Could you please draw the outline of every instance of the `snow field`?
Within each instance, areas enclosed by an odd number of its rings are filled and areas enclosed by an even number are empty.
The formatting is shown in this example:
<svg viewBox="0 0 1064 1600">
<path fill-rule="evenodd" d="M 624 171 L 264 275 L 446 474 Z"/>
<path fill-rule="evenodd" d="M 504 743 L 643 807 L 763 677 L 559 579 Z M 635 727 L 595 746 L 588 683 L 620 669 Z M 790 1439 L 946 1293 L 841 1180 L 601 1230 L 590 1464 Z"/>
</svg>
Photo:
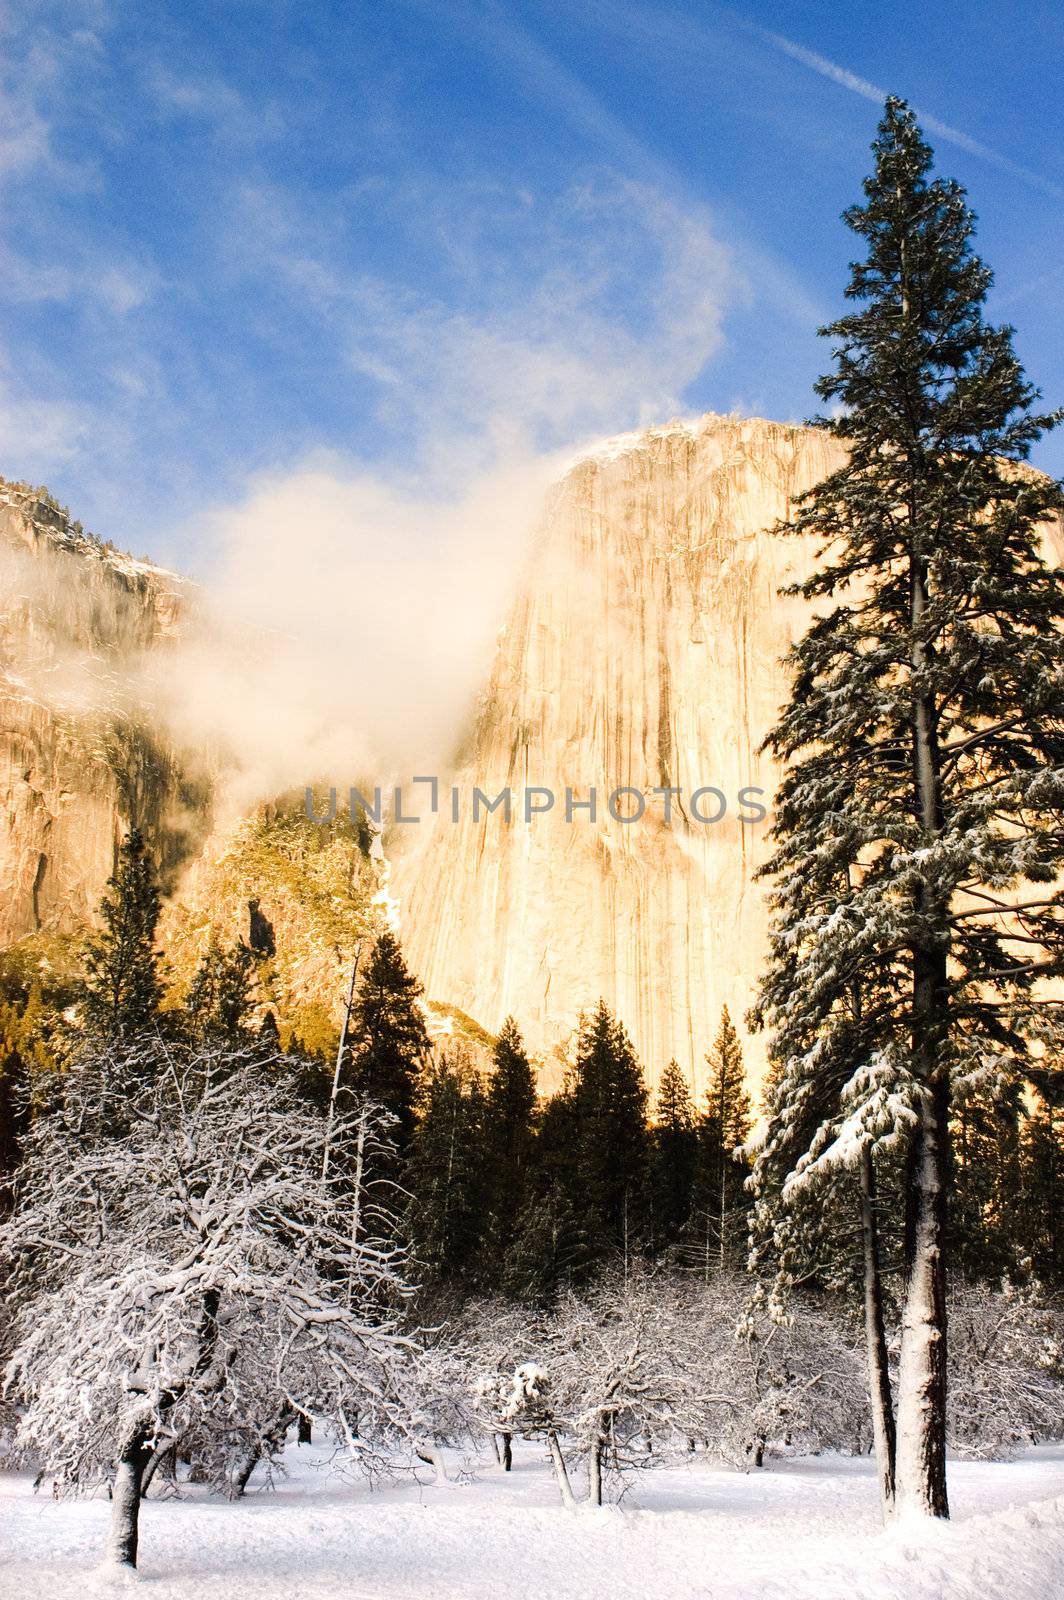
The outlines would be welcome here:
<svg viewBox="0 0 1064 1600">
<path fill-rule="evenodd" d="M 375 1491 L 329 1471 L 329 1453 L 316 1447 L 288 1448 L 285 1474 L 271 1490 L 255 1478 L 245 1502 L 229 1503 L 186 1486 L 180 1499 L 147 1499 L 141 1515 L 141 1564 L 137 1577 L 116 1578 L 100 1567 L 110 1508 L 105 1498 L 55 1502 L 23 1475 L 0 1475 L 0 1597 L 4 1600 L 63 1600 L 112 1592 L 116 1584 L 145 1584 L 156 1600 L 421 1600 L 574 1600 L 596 1595 L 618 1600 L 944 1600 L 1052 1600 L 1064 1593 L 1064 1446 L 1042 1446 L 1011 1463 L 952 1463 L 953 1522 L 882 1530 L 870 1461 L 833 1456 L 770 1462 L 765 1470 L 744 1475 L 699 1459 L 633 1477 L 618 1505 L 562 1509 L 543 1448 L 517 1443 L 512 1475 L 483 1460 L 470 1475 L 451 1457 L 449 1483 L 399 1481 Z"/>
</svg>

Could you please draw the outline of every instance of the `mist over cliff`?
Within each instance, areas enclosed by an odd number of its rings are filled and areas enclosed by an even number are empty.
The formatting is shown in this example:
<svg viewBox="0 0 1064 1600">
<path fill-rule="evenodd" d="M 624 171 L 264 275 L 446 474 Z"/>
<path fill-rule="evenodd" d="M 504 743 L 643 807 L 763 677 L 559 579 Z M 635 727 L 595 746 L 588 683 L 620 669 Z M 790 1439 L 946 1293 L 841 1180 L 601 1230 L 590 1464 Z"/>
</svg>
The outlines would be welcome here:
<svg viewBox="0 0 1064 1600">
<path fill-rule="evenodd" d="M 544 496 L 544 462 L 500 472 L 442 512 L 359 481 L 315 472 L 260 488 L 216 528 L 226 556 L 212 593 L 91 541 L 53 505 L 20 489 L 1 495 L 3 697 L 0 701 L 2 940 L 85 925 L 109 873 L 116 834 L 133 818 L 149 830 L 176 899 L 163 922 L 173 957 L 190 968 L 213 928 L 235 937 L 262 872 L 262 911 L 285 931 L 293 965 L 282 986 L 296 1004 L 338 1014 L 348 942 L 366 920 L 377 880 L 351 837 L 322 843 L 271 821 L 274 797 L 310 783 L 372 783 L 432 772 L 440 779 L 440 808 L 414 825 L 385 820 L 403 943 L 431 1001 L 459 1009 L 493 1032 L 512 1011 L 541 1055 L 562 1051 L 582 1012 L 603 996 L 629 1028 L 652 1083 L 674 1056 L 700 1090 L 704 1058 L 724 1004 L 741 1020 L 761 963 L 768 918 L 756 870 L 765 858 L 775 769 L 759 748 L 787 689 L 781 659 L 802 624 L 801 604 L 777 594 L 809 561 L 807 548 L 772 531 L 797 496 L 840 462 L 840 446 L 818 430 L 712 415 L 617 438 L 571 462 Z M 525 820 L 522 794 L 530 786 L 551 790 L 553 806 Z M 512 815 L 470 805 L 475 787 L 490 798 L 511 790 Z M 608 797 L 623 788 L 628 796 L 612 815 Z M 463 796 L 453 818 L 450 786 Z"/>
<path fill-rule="evenodd" d="M 778 772 L 759 748 L 787 691 L 782 657 L 802 625 L 803 604 L 777 594 L 810 560 L 806 545 L 773 532 L 798 495 L 840 463 L 839 444 L 816 430 L 713 415 L 618 438 L 576 462 L 552 492 L 498 647 L 489 683 L 454 783 L 462 796 L 456 823 L 444 800 L 436 817 L 402 832 L 398 879 L 407 948 L 431 995 L 445 996 L 493 1029 L 512 1011 L 539 1051 L 562 1046 L 583 1011 L 603 996 L 628 1026 L 652 1082 L 674 1056 L 701 1090 L 705 1057 L 724 1004 L 741 1020 L 760 967 L 768 928 L 763 889 L 753 878 L 766 856 L 768 823 L 740 804 L 741 790 L 758 790 L 769 808 Z M 473 787 L 492 797 L 508 786 L 516 797 L 510 823 L 500 810 L 473 818 Z M 526 823 L 521 793 L 527 785 L 550 787 L 555 805 Z M 631 793 L 610 812 L 609 795 L 622 787 Z M 596 817 L 585 805 L 595 787 Z"/>
<path fill-rule="evenodd" d="M 176 736 L 140 693 L 140 675 L 146 658 L 172 659 L 194 602 L 192 586 L 164 569 L 122 555 L 89 536 L 50 498 L 26 486 L 0 483 L 0 947 L 40 931 L 76 933 L 92 915 L 111 867 L 118 830 L 134 818 L 151 834 L 166 888 L 172 888 L 183 864 L 199 850 L 208 827 L 213 765 L 209 752 Z"/>
</svg>

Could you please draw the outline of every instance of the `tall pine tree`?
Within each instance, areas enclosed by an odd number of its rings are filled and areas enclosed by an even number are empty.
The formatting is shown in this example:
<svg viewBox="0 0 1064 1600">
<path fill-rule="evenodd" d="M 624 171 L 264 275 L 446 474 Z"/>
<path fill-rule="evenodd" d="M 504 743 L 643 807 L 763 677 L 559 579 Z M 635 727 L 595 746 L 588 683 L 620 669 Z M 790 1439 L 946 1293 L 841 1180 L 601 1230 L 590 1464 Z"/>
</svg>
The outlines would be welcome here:
<svg viewBox="0 0 1064 1600">
<path fill-rule="evenodd" d="M 139 830 L 132 828 L 120 846 L 116 870 L 110 879 L 98 912 L 103 928 L 88 944 L 85 961 L 86 991 L 83 1010 L 88 1031 L 106 1042 L 126 1042 L 156 1025 L 161 996 L 160 961 L 155 942 L 160 903 L 154 867 L 145 841 Z"/>
<path fill-rule="evenodd" d="M 395 936 L 386 929 L 375 942 L 365 966 L 351 1014 L 349 1033 L 352 1042 L 345 1074 L 347 1086 L 378 1104 L 396 1118 L 394 1136 L 399 1150 L 405 1150 L 413 1132 L 420 1077 L 431 1046 L 419 1000 L 424 990 L 418 979 L 409 971 Z"/>
<path fill-rule="evenodd" d="M 515 1019 L 508 1016 L 493 1046 L 493 1070 L 487 1082 L 484 1111 L 484 1158 L 487 1165 L 488 1217 L 485 1235 L 486 1268 L 490 1277 L 497 1277 L 503 1260 L 515 1236 L 517 1221 L 526 1200 L 533 1140 L 533 1121 L 536 1103 L 535 1077 Z"/>
<path fill-rule="evenodd" d="M 748 1137 L 752 1124 L 751 1100 L 745 1086 L 745 1071 L 740 1039 L 725 1005 L 714 1044 L 706 1059 L 711 1075 L 704 1110 L 698 1125 L 698 1151 L 691 1221 L 685 1258 L 704 1274 L 740 1264 L 745 1250 L 747 1199 L 744 1187 L 750 1164 L 737 1153 Z"/>
<path fill-rule="evenodd" d="M 991 274 L 971 250 L 973 217 L 957 184 L 931 177 L 932 154 L 905 103 L 890 99 L 874 145 L 875 170 L 845 221 L 866 247 L 846 290 L 856 309 L 828 328 L 836 367 L 816 388 L 836 409 L 827 425 L 849 448 L 846 462 L 802 499 L 790 529 L 821 540 L 816 571 L 797 589 L 819 613 L 792 652 L 793 690 L 767 745 L 787 767 L 774 814 L 774 933 L 757 1013 L 772 1027 L 779 1069 L 764 1160 L 788 1166 L 792 1192 L 837 1165 L 855 1165 L 893 1145 L 905 1147 L 908 1164 L 897 1426 L 896 1499 L 906 1509 L 945 1517 L 946 1273 L 951 1086 L 991 1064 L 1006 1077 L 1027 1071 L 1030 1042 L 1055 1032 L 1056 1010 L 1039 1004 L 1038 981 L 1062 971 L 1057 880 L 1064 865 L 1064 668 L 1062 576 L 1044 563 L 1039 526 L 1063 505 L 1059 486 L 1022 468 L 1032 444 L 1057 418 L 1043 416 L 1013 352 L 1010 332 L 982 320 Z"/>
<path fill-rule="evenodd" d="M 667 1250 L 681 1239 L 689 1223 L 699 1147 L 695 1108 L 685 1075 L 675 1060 L 671 1060 L 663 1073 L 658 1089 L 651 1140 L 651 1186 L 655 1239 Z"/>
<path fill-rule="evenodd" d="M 621 1252 L 626 1262 L 646 1240 L 648 1221 L 648 1161 L 647 1094 L 640 1066 L 626 1031 L 601 999 L 594 1013 L 582 1023 L 576 1045 L 576 1059 L 569 1090 L 576 1141 L 575 1191 L 571 1196 L 574 1207 L 584 1206 L 608 1249 Z"/>
<path fill-rule="evenodd" d="M 436 1279 L 460 1280 L 471 1276 L 479 1254 L 485 1228 L 490 1169 L 485 1150 L 483 1085 L 467 1061 L 460 1057 L 442 1060 L 428 1075 L 421 1094 L 421 1114 L 412 1137 L 404 1173 L 404 1186 L 411 1197 L 408 1209 L 408 1225 L 417 1261 Z"/>
</svg>

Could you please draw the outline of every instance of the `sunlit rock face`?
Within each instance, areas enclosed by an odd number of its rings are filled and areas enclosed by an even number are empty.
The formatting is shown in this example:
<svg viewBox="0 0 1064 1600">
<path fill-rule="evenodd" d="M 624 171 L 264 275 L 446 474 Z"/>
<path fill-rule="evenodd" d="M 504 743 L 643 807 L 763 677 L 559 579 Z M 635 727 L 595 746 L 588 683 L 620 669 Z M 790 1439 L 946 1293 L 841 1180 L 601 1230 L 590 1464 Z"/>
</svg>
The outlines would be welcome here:
<svg viewBox="0 0 1064 1600">
<path fill-rule="evenodd" d="M 804 606 L 777 593 L 808 566 L 810 549 L 772 530 L 799 494 L 841 463 L 838 443 L 814 429 L 712 416 L 618 439 L 575 465 L 553 493 L 506 627 L 467 753 L 453 779 L 460 793 L 459 820 L 453 823 L 447 790 L 433 824 L 399 831 L 409 845 L 398 871 L 405 945 L 431 996 L 445 998 L 493 1029 L 512 1011 L 540 1052 L 565 1044 L 583 1011 L 603 996 L 628 1026 L 652 1082 L 674 1055 L 700 1091 L 706 1079 L 704 1060 L 725 1003 L 741 1023 L 765 952 L 767 920 L 763 889 L 753 878 L 767 851 L 767 824 L 739 821 L 739 790 L 761 788 L 769 805 L 778 771 L 758 749 L 788 691 L 781 659 L 803 624 Z M 621 786 L 646 796 L 644 818 L 625 824 L 608 815 L 606 798 Z M 512 822 L 497 812 L 472 818 L 473 785 L 492 797 L 508 785 L 515 795 Z M 728 810 L 715 824 L 696 821 L 691 795 L 705 785 L 722 791 Z M 528 784 L 550 787 L 555 809 L 525 822 L 521 795 Z M 597 818 L 579 809 L 566 821 L 565 789 L 582 799 L 597 788 Z M 720 811 L 720 798 L 706 794 L 696 804 L 704 817 Z M 756 1078 L 764 1048 L 755 1039 L 746 1046 Z M 661 788 L 679 789 L 666 825 Z"/>
<path fill-rule="evenodd" d="M 165 648 L 179 630 L 191 587 L 174 575 L 119 554 L 87 536 L 53 502 L 35 492 L 0 482 L 0 947 L 34 932 L 76 932 L 93 913 L 113 864 L 116 839 L 131 817 L 144 827 L 156 844 L 165 883 L 199 839 L 207 806 L 207 780 L 152 727 L 137 699 L 130 672 L 146 653 Z"/>
<path fill-rule="evenodd" d="M 226 941 L 248 936 L 252 899 L 276 933 L 276 957 L 258 963 L 262 1002 L 322 1040 L 339 1024 L 354 940 L 399 904 L 404 951 L 443 1020 L 469 1039 L 514 1013 L 533 1048 L 548 1060 L 541 1086 L 551 1088 L 581 1012 L 604 997 L 628 1026 L 652 1083 L 675 1055 L 700 1093 L 723 1003 L 740 1025 L 764 961 L 768 913 L 756 871 L 768 853 L 768 823 L 739 821 L 739 791 L 760 788 L 768 805 L 779 773 L 758 749 L 788 691 L 782 657 L 808 620 L 805 604 L 777 592 L 810 567 L 810 547 L 773 531 L 799 495 L 842 462 L 839 443 L 816 430 L 712 416 L 617 439 L 576 463 L 551 495 L 453 782 L 459 797 L 457 822 L 444 774 L 436 818 L 387 829 L 390 883 L 354 829 L 322 830 L 269 802 L 237 817 L 211 799 L 219 761 L 178 747 L 149 691 L 168 650 L 201 624 L 193 585 L 91 540 L 43 495 L 0 482 L 0 949 L 25 935 L 79 933 L 96 910 L 123 829 L 134 818 L 152 838 L 167 892 L 178 889 L 160 928 L 178 989 L 187 984 L 212 930 Z M 607 810 L 611 793 L 634 789 L 646 804 L 643 819 L 625 824 Z M 696 789 L 718 789 L 728 807 L 719 822 L 698 821 Z M 513 813 L 471 813 L 475 786 L 490 798 L 509 788 Z M 551 789 L 554 809 L 524 821 L 525 789 Z M 597 818 L 578 808 L 566 821 L 566 789 L 582 802 L 595 787 Z M 752 1080 L 762 1071 L 764 1042 L 744 1040 Z M 701 816 L 719 813 L 719 797 L 703 794 Z M 1048 540 L 1057 562 L 1064 551 L 1057 529 Z M 676 789 L 667 823 L 662 789 Z"/>
</svg>

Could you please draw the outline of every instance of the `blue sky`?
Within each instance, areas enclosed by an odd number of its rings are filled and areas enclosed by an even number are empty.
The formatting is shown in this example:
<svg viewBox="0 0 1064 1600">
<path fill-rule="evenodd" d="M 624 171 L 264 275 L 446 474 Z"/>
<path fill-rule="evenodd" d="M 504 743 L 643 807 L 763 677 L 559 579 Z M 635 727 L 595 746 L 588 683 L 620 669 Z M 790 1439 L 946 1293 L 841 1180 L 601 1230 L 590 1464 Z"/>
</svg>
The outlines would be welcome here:
<svg viewBox="0 0 1064 1600">
<path fill-rule="evenodd" d="M 966 184 L 980 219 L 979 247 L 997 273 L 991 313 L 1016 324 L 1020 354 L 1050 402 L 1064 402 L 1064 143 L 1059 112 L 1064 12 L 1056 3 L 836 3 L 656 6 L 632 0 L 532 0 L 504 5 L 425 0 L 185 3 L 0 0 L 0 473 L 45 482 L 96 532 L 200 574 L 211 571 L 216 508 L 244 504 L 260 485 L 308 467 L 371 476 L 425 502 L 455 494 L 495 462 L 707 408 L 800 419 L 815 409 L 810 387 L 826 356 L 813 328 L 837 311 L 852 245 L 837 216 L 859 193 L 881 89 L 904 94 L 927 116 L 940 167 Z M 1064 472 L 1064 440 L 1052 439 L 1037 459 Z"/>
</svg>

